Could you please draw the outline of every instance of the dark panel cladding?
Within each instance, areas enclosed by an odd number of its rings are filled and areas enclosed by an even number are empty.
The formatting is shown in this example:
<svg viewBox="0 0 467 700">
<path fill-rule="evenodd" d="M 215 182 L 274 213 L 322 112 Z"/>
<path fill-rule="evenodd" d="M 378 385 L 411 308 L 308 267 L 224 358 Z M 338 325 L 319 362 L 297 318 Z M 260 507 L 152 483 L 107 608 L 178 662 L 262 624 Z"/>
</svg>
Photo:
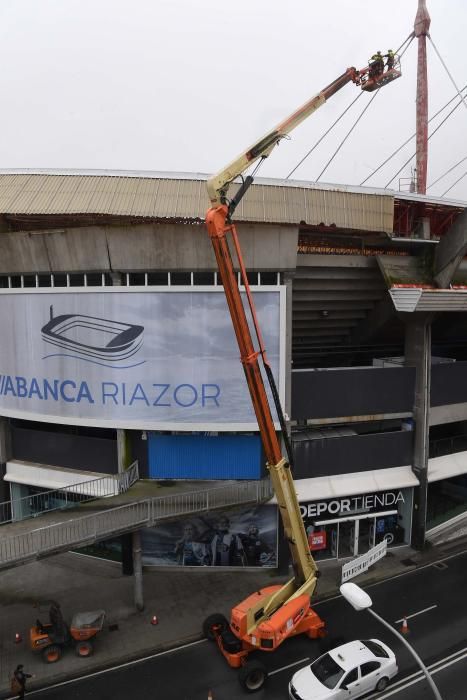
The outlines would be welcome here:
<svg viewBox="0 0 467 700">
<path fill-rule="evenodd" d="M 35 462 L 48 465 L 111 474 L 117 473 L 118 469 L 117 452 L 117 442 L 108 438 L 101 438 L 78 434 L 54 432 L 19 428 L 15 426 L 12 430 L 12 445 L 13 459 Z"/>
<path fill-rule="evenodd" d="M 146 431 L 136 430 L 127 430 L 126 432 L 129 440 L 130 446 L 131 461 L 138 460 L 139 475 L 141 479 L 145 479 L 149 478 L 148 453 L 148 440 Z M 144 434 L 147 439 L 142 439 Z"/>
<path fill-rule="evenodd" d="M 292 372 L 292 420 L 299 420 L 353 416 L 361 416 L 411 412 L 413 408 L 415 379 L 415 368 L 411 367 L 383 368 L 375 367 L 351 368 L 321 370 L 297 370 Z"/>
<path fill-rule="evenodd" d="M 409 431 L 392 432 L 329 438 L 313 439 L 302 438 L 293 440 L 294 467 L 294 478 L 300 479 L 335 475 L 402 466 L 409 466 L 412 462 L 412 447 L 413 433 Z"/>
<path fill-rule="evenodd" d="M 457 362 L 447 363 L 433 365 L 431 369 L 431 406 L 439 406 L 467 402 L 467 362 Z"/>
</svg>

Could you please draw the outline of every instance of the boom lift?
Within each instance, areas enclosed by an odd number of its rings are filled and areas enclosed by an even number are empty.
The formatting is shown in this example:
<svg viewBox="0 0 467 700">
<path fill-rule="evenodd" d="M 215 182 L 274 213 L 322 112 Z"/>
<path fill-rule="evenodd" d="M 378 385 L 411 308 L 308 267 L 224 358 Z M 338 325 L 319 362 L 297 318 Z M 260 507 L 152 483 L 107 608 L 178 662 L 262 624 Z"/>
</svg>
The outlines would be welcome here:
<svg viewBox="0 0 467 700">
<path fill-rule="evenodd" d="M 269 472 L 283 524 L 284 533 L 290 547 L 294 577 L 284 585 L 269 586 L 255 592 L 232 609 L 230 623 L 223 615 L 215 614 L 208 617 L 203 624 L 204 635 L 215 641 L 231 667 L 240 669 L 239 680 L 248 693 L 260 690 L 267 678 L 267 671 L 261 663 L 247 660 L 252 650 L 273 651 L 288 637 L 303 633 L 312 639 L 325 636 L 325 624 L 310 606 L 310 599 L 315 589 L 319 573 L 310 551 L 291 472 L 292 455 L 278 393 L 261 334 L 237 234 L 232 218 L 235 209 L 253 181 L 253 174 L 246 177 L 230 202 L 226 199 L 229 185 L 253 163 L 268 156 L 276 145 L 291 131 L 349 82 L 369 91 L 402 75 L 396 67 L 370 79 L 367 67 L 359 71 L 352 67 L 263 137 L 220 172 L 210 178 L 207 183 L 211 206 L 206 215 L 207 228 L 214 250 L 240 352 L 240 356 L 258 423 Z M 231 234 L 259 348 L 255 349 L 240 291 L 227 237 Z M 270 385 L 287 453 L 287 459 L 283 457 L 260 368 L 260 358 Z"/>
</svg>

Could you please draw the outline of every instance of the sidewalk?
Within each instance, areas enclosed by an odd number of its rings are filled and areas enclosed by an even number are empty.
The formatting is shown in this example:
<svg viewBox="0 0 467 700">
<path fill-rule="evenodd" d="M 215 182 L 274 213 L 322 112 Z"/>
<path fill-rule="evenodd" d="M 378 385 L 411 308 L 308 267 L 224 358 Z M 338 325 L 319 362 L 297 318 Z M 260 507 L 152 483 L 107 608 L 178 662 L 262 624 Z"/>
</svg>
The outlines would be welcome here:
<svg viewBox="0 0 467 700">
<path fill-rule="evenodd" d="M 147 654 L 152 654 L 202 637 L 202 621 L 212 612 L 222 612 L 228 617 L 232 606 L 260 587 L 285 581 L 287 577 L 276 575 L 272 570 L 224 572 L 207 567 L 199 570 L 145 570 L 143 578 L 146 609 L 140 613 L 133 607 L 133 577 L 121 575 L 121 565 L 72 553 L 66 553 L 0 573 L 0 697 L 9 697 L 9 678 L 17 663 L 23 663 L 27 672 L 36 674 L 30 688 L 44 686 Z M 47 620 L 50 599 L 60 603 L 65 619 L 69 621 L 75 612 L 103 608 L 107 614 L 104 630 L 97 638 L 94 655 L 87 659 L 78 658 L 71 646 L 66 650 L 61 660 L 54 664 L 44 664 L 40 656 L 33 655 L 28 646 L 28 629 L 38 619 Z M 424 565 L 465 548 L 467 537 L 442 547 L 432 548 L 421 554 L 407 547 L 390 551 L 387 557 L 373 566 L 371 571 L 356 578 L 358 585 L 366 585 Z M 338 594 L 342 562 L 331 561 L 320 564 L 321 574 L 315 601 Z M 157 615 L 158 625 L 151 625 L 152 615 Z M 20 633 L 23 641 L 15 643 L 15 633 Z"/>
</svg>

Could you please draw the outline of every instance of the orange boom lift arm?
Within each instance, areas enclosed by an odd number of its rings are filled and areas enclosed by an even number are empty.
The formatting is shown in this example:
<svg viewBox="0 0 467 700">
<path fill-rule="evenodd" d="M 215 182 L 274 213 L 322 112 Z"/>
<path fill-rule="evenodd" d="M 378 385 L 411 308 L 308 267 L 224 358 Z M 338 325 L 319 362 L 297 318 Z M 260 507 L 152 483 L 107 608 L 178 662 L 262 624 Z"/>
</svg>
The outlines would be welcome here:
<svg viewBox="0 0 467 700">
<path fill-rule="evenodd" d="M 261 688 L 268 675 L 262 664 L 247 662 L 248 655 L 252 650 L 273 651 L 288 637 L 303 633 L 314 639 L 325 634 L 324 623 L 310 606 L 310 599 L 315 589 L 319 573 L 310 551 L 291 472 L 292 453 L 287 434 L 286 425 L 272 371 L 266 353 L 247 276 L 236 229 L 230 218 L 253 181 L 253 175 L 247 176 L 232 199 L 228 203 L 227 192 L 230 184 L 256 161 L 264 159 L 282 139 L 347 83 L 352 82 L 369 92 L 401 75 L 396 67 L 375 78 L 368 78 L 368 66 L 360 71 L 352 67 L 257 142 L 221 171 L 208 180 L 207 187 L 212 206 L 206 214 L 206 225 L 212 243 L 232 322 L 267 461 L 267 465 L 283 523 L 285 537 L 289 544 L 292 558 L 294 577 L 284 585 L 269 586 L 254 593 L 232 609 L 230 623 L 220 614 L 211 615 L 204 623 L 205 634 L 215 641 L 230 665 L 240 669 L 240 680 L 245 689 L 252 692 Z M 228 240 L 231 235 L 258 345 L 256 350 L 252 337 L 240 290 Z M 262 376 L 260 361 L 265 369 L 278 416 L 287 453 L 287 460 L 283 456 Z"/>
</svg>

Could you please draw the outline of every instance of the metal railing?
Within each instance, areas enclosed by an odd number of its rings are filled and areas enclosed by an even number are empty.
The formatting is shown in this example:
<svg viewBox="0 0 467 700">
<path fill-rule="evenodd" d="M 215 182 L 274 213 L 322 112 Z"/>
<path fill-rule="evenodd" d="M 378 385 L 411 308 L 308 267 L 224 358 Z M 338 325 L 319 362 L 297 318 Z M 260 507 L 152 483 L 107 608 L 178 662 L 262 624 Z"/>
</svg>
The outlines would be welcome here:
<svg viewBox="0 0 467 700">
<path fill-rule="evenodd" d="M 451 518 L 448 520 L 433 527 L 426 532 L 426 539 L 430 541 L 433 544 L 438 544 L 444 541 L 448 541 L 452 539 L 457 539 L 467 534 L 467 510 Z"/>
<path fill-rule="evenodd" d="M 272 490 L 269 480 L 256 481 L 232 482 L 207 490 L 183 493 L 151 498 L 151 520 L 153 524 L 161 519 L 173 518 L 182 515 L 226 507 L 230 507 L 248 502 L 262 502 L 272 497 Z"/>
<path fill-rule="evenodd" d="M 168 519 L 199 512 L 249 503 L 260 503 L 272 497 L 272 489 L 269 481 L 231 483 L 208 490 L 154 498 L 148 498 L 126 505 L 105 510 L 105 512 L 79 517 L 27 532 L 0 539 L 0 568 L 7 568 L 33 559 L 67 550 L 75 546 L 81 546 L 137 529 L 150 526 L 163 519 Z"/>
<path fill-rule="evenodd" d="M 138 462 L 134 461 L 125 472 L 114 475 L 107 475 L 68 486 L 0 503 L 0 525 L 35 517 L 48 512 L 70 508 L 84 502 L 110 496 L 114 496 L 127 491 L 139 478 Z"/>
<path fill-rule="evenodd" d="M 125 493 L 139 479 L 139 465 L 137 459 L 122 473 L 118 474 L 119 488 L 119 493 Z"/>
</svg>

